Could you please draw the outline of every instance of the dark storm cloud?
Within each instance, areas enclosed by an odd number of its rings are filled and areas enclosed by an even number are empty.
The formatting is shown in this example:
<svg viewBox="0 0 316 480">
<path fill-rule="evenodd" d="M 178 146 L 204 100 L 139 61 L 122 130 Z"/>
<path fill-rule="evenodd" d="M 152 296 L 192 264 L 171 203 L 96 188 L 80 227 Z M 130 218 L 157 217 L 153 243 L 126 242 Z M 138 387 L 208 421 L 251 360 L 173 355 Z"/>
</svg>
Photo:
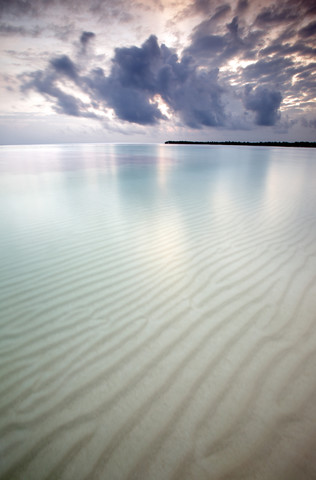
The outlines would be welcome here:
<svg viewBox="0 0 316 480">
<path fill-rule="evenodd" d="M 202 21 L 194 28 L 189 39 L 189 45 L 180 53 L 158 43 L 156 36 L 151 35 L 142 45 L 116 48 L 110 66 L 103 66 L 101 57 L 90 55 L 90 42 L 96 37 L 92 31 L 83 31 L 76 45 L 76 60 L 64 55 L 52 56 L 43 71 L 33 72 L 25 82 L 24 88 L 36 90 L 52 101 L 57 111 L 75 116 L 101 115 L 110 107 L 120 120 L 141 125 L 154 125 L 166 119 L 161 110 L 160 98 L 183 124 L 193 128 L 216 127 L 241 128 L 238 119 L 249 119 L 246 128 L 253 121 L 260 126 L 272 126 L 278 124 L 281 129 L 292 128 L 292 118 L 280 119 L 280 108 L 282 100 L 288 98 L 297 106 L 298 99 L 310 105 L 315 95 L 315 65 L 312 61 L 316 53 L 314 44 L 316 23 L 312 16 L 313 4 L 311 0 L 283 1 L 256 8 L 256 3 L 245 0 L 219 5 L 217 0 L 196 0 L 177 14 L 203 15 Z M 88 5 L 79 0 L 77 4 L 80 9 L 87 8 L 100 18 L 107 10 L 117 18 L 121 18 L 116 10 L 122 10 L 125 0 L 117 3 L 94 1 Z M 82 92 L 90 98 L 88 105 L 79 99 Z M 75 3 L 68 0 L 65 8 L 75 7 Z M 242 60 L 250 60 L 251 64 L 245 67 Z M 57 0 L 51 0 L 51 5 L 57 5 Z M 13 4 L 19 5 L 18 0 L 13 0 Z"/>
<path fill-rule="evenodd" d="M 299 21 L 303 21 L 310 17 L 316 15 L 316 4 L 314 0 L 286 0 L 263 7 L 260 12 L 256 17 L 255 24 L 266 27 L 271 27 L 269 28 L 278 27 L 288 24 L 298 25 Z"/>
<path fill-rule="evenodd" d="M 106 77 L 101 70 L 96 71 L 87 81 L 92 96 L 96 96 L 114 109 L 120 119 L 141 124 L 154 124 L 163 117 L 154 98 L 157 93 L 180 117 L 185 124 L 195 128 L 199 128 L 204 125 L 219 125 L 223 123 L 224 115 L 220 99 L 222 91 L 217 82 L 217 72 L 204 72 L 198 73 L 196 66 L 192 65 L 189 60 L 185 58 L 179 62 L 177 55 L 165 46 L 159 46 L 156 37 L 152 36 L 140 47 L 121 48 L 116 50 L 110 75 Z"/>
<path fill-rule="evenodd" d="M 50 60 L 50 63 L 53 68 L 58 74 L 63 75 L 75 81 L 76 81 L 77 77 L 77 70 L 75 64 L 71 61 L 69 57 L 65 55 L 62 56 L 58 57 L 57 57 Z"/>
<path fill-rule="evenodd" d="M 298 31 L 299 35 L 304 38 L 308 38 L 316 35 L 316 21 L 310 23 L 309 24 Z"/>
<path fill-rule="evenodd" d="M 187 50 L 186 53 L 198 58 L 205 57 L 209 58 L 210 56 L 214 56 L 219 53 L 223 52 L 226 45 L 226 41 L 223 36 L 215 35 L 205 35 L 207 36 L 196 37 L 195 39 Z"/>
<path fill-rule="evenodd" d="M 41 33 L 41 29 L 39 27 L 35 27 L 32 29 L 28 29 L 23 26 L 18 26 L 5 23 L 1 23 L 0 26 L 0 35 L 3 36 L 25 36 L 36 37 Z"/>
<path fill-rule="evenodd" d="M 83 102 L 74 96 L 64 92 L 57 84 L 58 80 L 63 81 L 66 79 L 79 84 L 79 78 L 77 74 L 76 68 L 72 61 L 66 56 L 62 56 L 51 59 L 45 71 L 36 71 L 24 76 L 24 77 L 21 89 L 25 92 L 32 89 L 40 93 L 45 97 L 54 102 L 54 110 L 59 113 L 77 117 L 85 117 L 96 118 L 96 115 L 88 111 L 89 105 L 84 104 Z"/>
<path fill-rule="evenodd" d="M 155 36 L 150 36 L 141 47 L 116 48 L 110 73 L 107 77 L 101 68 L 94 69 L 87 75 L 79 75 L 78 68 L 68 56 L 62 56 L 51 59 L 45 71 L 39 71 L 35 72 L 24 79 L 24 90 L 34 89 L 56 102 L 55 108 L 62 113 L 75 116 L 87 116 L 87 106 L 73 96 L 63 92 L 60 83 L 71 80 L 74 86 L 90 96 L 92 105 L 101 112 L 108 107 L 112 108 L 121 120 L 143 125 L 152 125 L 165 118 L 159 108 L 156 95 L 160 96 L 171 109 L 179 115 L 183 123 L 193 128 L 201 128 L 205 126 L 223 126 L 226 118 L 221 100 L 221 96 L 224 90 L 218 83 L 218 73 L 217 69 L 200 71 L 189 57 L 185 57 L 180 61 L 175 53 L 164 45 L 159 46 Z"/>
<path fill-rule="evenodd" d="M 213 1 L 211 0 L 195 0 L 190 7 L 191 13 L 198 13 L 209 14 L 211 10 L 213 7 Z"/>
<path fill-rule="evenodd" d="M 270 126 L 275 124 L 280 117 L 279 109 L 282 99 L 281 92 L 269 89 L 265 87 L 260 86 L 253 90 L 252 87 L 246 87 L 245 91 L 244 102 L 245 108 L 254 112 L 255 114 L 255 121 L 257 125 L 264 126 Z"/>
<path fill-rule="evenodd" d="M 302 1 L 298 1 L 298 3 L 294 3 L 293 6 L 295 6 L 299 9 L 304 9 L 304 13 L 306 16 L 311 15 L 316 15 L 316 4 L 314 0 L 300 0 Z"/>
<path fill-rule="evenodd" d="M 241 14 L 247 10 L 249 6 L 249 4 L 248 0 L 239 0 L 237 5 L 236 10 L 238 14 Z"/>
<path fill-rule="evenodd" d="M 243 77 L 244 81 L 249 82 L 261 82 L 259 83 L 267 82 L 280 83 L 291 80 L 291 76 L 289 74 L 289 68 L 293 67 L 294 63 L 292 59 L 288 58 L 281 58 L 277 57 L 279 58 L 267 59 L 268 60 L 263 59 L 244 68 L 243 73 Z"/>
<path fill-rule="evenodd" d="M 15 16 L 26 15 L 31 15 L 36 13 L 37 9 L 34 1 L 28 0 L 0 0 L 0 15 L 6 14 L 10 14 Z"/>
<path fill-rule="evenodd" d="M 0 35 L 3 36 L 30 37 L 34 38 L 45 34 L 45 37 L 54 37 L 64 41 L 68 40 L 69 36 L 71 36 L 75 28 L 73 24 L 63 25 L 56 25 L 52 23 L 44 25 L 45 27 L 38 25 L 31 28 L 28 27 L 27 24 L 17 25 L 16 23 L 2 22 L 0 25 Z"/>
<path fill-rule="evenodd" d="M 25 83 L 22 89 L 24 91 L 32 88 L 47 97 L 56 101 L 54 108 L 58 113 L 64 113 L 71 116 L 81 116 L 80 111 L 80 101 L 73 96 L 65 93 L 59 88 L 55 84 L 56 77 L 48 72 L 37 71 L 30 75 L 29 81 Z"/>
<path fill-rule="evenodd" d="M 282 5 L 274 5 L 267 7 L 263 8 L 261 12 L 257 15 L 255 23 L 261 26 L 270 25 L 274 24 L 279 25 L 284 23 L 288 23 L 297 19 L 297 11 L 288 5 L 285 6 L 281 4 Z"/>
<path fill-rule="evenodd" d="M 60 90 L 58 92 L 56 89 L 56 94 L 57 104 L 54 109 L 58 113 L 63 113 L 72 116 L 80 117 L 78 116 L 85 116 L 81 110 L 81 107 L 84 105 L 80 101 L 71 95 L 67 94 L 66 94 Z"/>
<path fill-rule="evenodd" d="M 22 36 L 26 34 L 26 29 L 23 27 L 18 27 L 2 23 L 1 25 L 0 23 L 0 34 L 3 36 L 18 35 L 16 34 L 22 35 Z"/>
<path fill-rule="evenodd" d="M 270 46 L 259 52 L 263 58 L 243 69 L 242 78 L 244 82 L 250 83 L 254 86 L 258 84 L 281 91 L 283 98 L 293 99 L 296 103 L 300 99 L 301 108 L 305 108 L 302 102 L 313 102 L 315 98 L 316 86 L 315 76 L 316 64 L 310 61 L 315 57 L 316 49 L 302 43 L 298 42 L 293 44 L 279 44 Z"/>
<path fill-rule="evenodd" d="M 300 104 L 303 108 L 303 104 L 308 103 L 313 104 L 315 102 L 316 86 L 315 67 L 311 70 L 307 69 L 296 75 L 295 79 L 295 83 L 288 89 L 287 93 L 292 96 L 296 98 L 301 98 Z M 297 69 L 298 72 L 301 69 Z"/>
<path fill-rule="evenodd" d="M 316 49 L 301 42 L 297 42 L 293 44 L 278 44 L 272 45 L 264 49 L 259 52 L 260 56 L 265 56 L 273 54 L 277 54 L 277 55 L 281 60 L 285 56 L 290 56 L 294 54 L 298 54 L 302 57 L 316 57 Z"/>
<path fill-rule="evenodd" d="M 232 19 L 231 23 L 229 23 L 226 25 L 233 38 L 237 38 L 238 36 L 238 17 L 236 16 Z"/>
<path fill-rule="evenodd" d="M 170 105 L 174 111 L 178 112 L 184 123 L 192 128 L 200 128 L 204 126 L 213 127 L 224 126 L 227 118 L 221 96 L 225 90 L 218 83 L 217 70 L 211 71 L 199 72 L 195 69 L 190 71 L 189 75 L 184 83 L 177 81 L 173 88 L 166 92 L 162 92 L 162 98 L 169 99 Z"/>
<path fill-rule="evenodd" d="M 89 45 L 96 35 L 92 32 L 88 31 L 83 31 L 79 39 L 80 43 L 79 55 L 85 55 L 88 53 L 92 54 L 89 48 Z"/>
<path fill-rule="evenodd" d="M 111 78 L 124 86 L 138 88 L 149 91 L 156 91 L 156 81 L 155 74 L 161 63 L 161 51 L 155 36 L 150 36 L 140 48 L 135 46 L 124 48 L 116 48 L 112 64 Z"/>
<path fill-rule="evenodd" d="M 163 117 L 156 103 L 151 99 L 157 92 L 157 88 L 156 73 L 160 65 L 160 50 L 156 38 L 152 36 L 140 48 L 135 46 L 127 48 L 117 48 L 112 63 L 112 69 L 110 74 L 107 78 L 99 72 L 90 82 L 90 86 L 93 96 L 96 92 L 101 99 L 106 101 L 108 105 L 114 109 L 119 118 L 130 122 L 142 124 L 154 124 Z"/>
<path fill-rule="evenodd" d="M 296 72 L 298 77 L 305 78 L 310 75 L 313 75 L 316 69 L 316 62 L 312 62 L 307 65 L 301 65 L 296 67 Z"/>
<path fill-rule="evenodd" d="M 224 16 L 231 8 L 228 2 L 221 6 L 218 6 L 218 0 L 194 0 L 192 3 L 184 7 L 178 14 L 176 19 L 179 20 L 193 16 L 202 15 L 210 21 L 211 17 L 213 21 Z"/>
<path fill-rule="evenodd" d="M 214 28 L 213 16 L 207 20 L 202 22 L 197 26 L 195 28 L 191 37 L 191 42 L 190 46 L 186 49 L 185 54 L 193 56 L 196 59 L 202 59 L 200 58 L 214 59 L 218 54 L 222 53 L 227 44 L 227 39 L 225 35 L 213 34 Z"/>
<path fill-rule="evenodd" d="M 92 32 L 83 31 L 80 37 L 80 43 L 84 46 L 86 46 L 91 39 L 95 37 L 95 34 Z"/>
<path fill-rule="evenodd" d="M 152 36 L 141 48 L 136 47 L 117 49 L 113 61 L 113 66 L 110 76 L 105 76 L 102 69 L 94 69 L 89 76 L 79 76 L 78 68 L 68 56 L 62 56 L 51 59 L 45 70 L 34 72 L 24 79 L 23 90 L 33 89 L 44 95 L 55 103 L 55 110 L 61 113 L 74 116 L 95 116 L 86 111 L 89 106 L 84 104 L 74 96 L 65 93 L 59 85 L 66 81 L 71 81 L 77 89 L 90 94 L 91 102 L 95 108 L 101 110 L 104 106 L 113 108 L 120 119 L 139 124 L 153 124 L 163 117 L 152 96 L 157 92 L 153 69 L 161 50 Z"/>
<path fill-rule="evenodd" d="M 216 8 L 216 10 L 214 14 L 211 18 L 211 22 L 214 22 L 226 16 L 231 9 L 230 5 L 226 3 L 226 4 Z"/>
<path fill-rule="evenodd" d="M 220 66 L 233 57 L 237 55 L 244 59 L 254 58 L 257 54 L 260 41 L 265 34 L 263 30 L 256 29 L 252 31 L 239 26 L 239 16 L 234 16 L 229 23 L 222 23 L 222 33 L 213 34 L 214 26 L 212 18 L 207 21 L 201 22 L 194 30 L 191 40 L 191 44 L 185 51 L 186 54 L 194 57 L 196 61 L 216 66 Z"/>
<path fill-rule="evenodd" d="M 221 17 L 225 17 L 230 10 L 230 4 L 224 4 L 223 6 L 217 7 L 213 13 L 205 20 L 204 20 L 195 27 L 191 35 L 191 39 L 194 41 L 195 39 L 203 37 L 212 34 L 217 25 L 216 19 L 218 21 Z"/>
</svg>

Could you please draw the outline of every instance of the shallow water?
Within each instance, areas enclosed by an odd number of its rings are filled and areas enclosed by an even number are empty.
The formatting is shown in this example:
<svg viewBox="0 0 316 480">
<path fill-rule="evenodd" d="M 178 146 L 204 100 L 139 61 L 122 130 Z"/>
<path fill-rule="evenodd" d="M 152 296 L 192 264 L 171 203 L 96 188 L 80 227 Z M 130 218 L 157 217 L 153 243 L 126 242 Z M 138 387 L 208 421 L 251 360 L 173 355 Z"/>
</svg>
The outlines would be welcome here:
<svg viewBox="0 0 316 480">
<path fill-rule="evenodd" d="M 1 306 L 0 369 L 0 479 L 222 479 L 280 479 L 315 478 L 316 464 L 312 450 L 316 440 L 315 417 L 316 297 L 316 157 L 313 149 L 254 147 L 92 144 L 13 147 L 0 147 L 0 302 Z"/>
</svg>

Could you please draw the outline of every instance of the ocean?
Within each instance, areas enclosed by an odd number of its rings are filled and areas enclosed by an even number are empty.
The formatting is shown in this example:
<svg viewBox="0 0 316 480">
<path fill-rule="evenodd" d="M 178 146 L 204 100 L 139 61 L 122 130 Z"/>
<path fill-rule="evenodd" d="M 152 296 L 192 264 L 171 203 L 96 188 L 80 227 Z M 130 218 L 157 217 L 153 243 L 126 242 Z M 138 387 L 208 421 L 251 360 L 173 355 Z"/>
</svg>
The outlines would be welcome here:
<svg viewBox="0 0 316 480">
<path fill-rule="evenodd" d="M 211 480 L 228 479 L 291 480 L 316 478 L 315 442 L 316 392 L 316 151 L 308 148 L 143 144 L 71 144 L 67 145 L 0 146 L 0 480 L 93 480 L 97 479 L 178 480 Z"/>
</svg>

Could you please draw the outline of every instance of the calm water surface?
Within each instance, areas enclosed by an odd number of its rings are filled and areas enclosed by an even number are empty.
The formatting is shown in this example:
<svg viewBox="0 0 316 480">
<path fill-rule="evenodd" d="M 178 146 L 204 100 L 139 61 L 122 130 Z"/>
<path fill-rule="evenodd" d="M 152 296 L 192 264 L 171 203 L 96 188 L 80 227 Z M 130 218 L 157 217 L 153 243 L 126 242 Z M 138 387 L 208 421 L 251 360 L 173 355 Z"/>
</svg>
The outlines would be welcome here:
<svg viewBox="0 0 316 480">
<path fill-rule="evenodd" d="M 210 254 L 216 249 L 231 248 L 249 234 L 252 247 L 257 242 L 261 245 L 267 234 L 277 228 L 270 238 L 274 245 L 290 243 L 303 233 L 302 227 L 315 236 L 316 162 L 315 151 L 311 149 L 254 147 L 139 145 L 112 144 L 108 145 L 12 146 L 0 148 L 0 179 L 1 273 L 4 286 L 8 280 L 14 293 L 15 280 L 36 282 L 37 275 L 48 271 L 52 261 L 61 264 L 54 278 L 55 282 L 67 267 L 75 266 L 76 259 L 89 255 L 95 250 L 115 248 L 118 263 L 128 242 L 130 255 L 142 254 L 154 270 L 167 265 L 171 257 L 185 268 L 189 253 L 201 243 L 210 242 Z M 7 302 L 7 289 L 0 292 L 2 302 Z M 198 219 L 203 216 L 203 228 L 197 231 Z M 39 298 L 34 302 L 46 300 Z"/>
<path fill-rule="evenodd" d="M 0 316 L 0 477 L 5 480 L 39 479 L 84 480 L 143 478 L 150 480 L 224 478 L 258 480 L 315 478 L 314 448 L 316 328 L 316 158 L 314 149 L 254 147 L 93 144 L 85 145 L 20 146 L 0 147 Z"/>
</svg>

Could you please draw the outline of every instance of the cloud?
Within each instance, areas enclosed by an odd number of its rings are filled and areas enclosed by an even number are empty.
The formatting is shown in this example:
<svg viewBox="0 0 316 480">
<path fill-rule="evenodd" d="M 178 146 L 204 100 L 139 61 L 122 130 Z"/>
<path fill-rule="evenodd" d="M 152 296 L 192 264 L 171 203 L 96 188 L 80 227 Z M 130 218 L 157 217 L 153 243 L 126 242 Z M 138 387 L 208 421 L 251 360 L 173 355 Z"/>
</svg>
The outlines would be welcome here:
<svg viewBox="0 0 316 480">
<path fill-rule="evenodd" d="M 14 16 L 29 15 L 35 14 L 37 10 L 36 6 L 34 1 L 28 0 L 0 0 L 0 16 L 5 14 L 9 14 Z"/>
<path fill-rule="evenodd" d="M 316 14 L 316 5 L 314 0 L 283 0 L 283 1 L 266 6 L 262 9 L 256 17 L 255 24 L 264 27 L 274 28 L 273 27 L 278 28 L 283 25 L 289 25 L 298 26 L 301 21 L 305 22 L 307 18 Z"/>
<path fill-rule="evenodd" d="M 231 8 L 228 3 L 218 6 L 219 0 L 194 0 L 193 2 L 181 9 L 177 16 L 176 15 L 176 20 L 179 20 L 198 15 L 201 16 L 208 17 L 208 22 L 211 18 L 213 22 L 217 19 L 223 17 L 229 12 Z"/>
<path fill-rule="evenodd" d="M 277 90 L 281 90 L 283 98 L 295 99 L 296 105 L 299 99 L 302 108 L 304 108 L 303 103 L 307 101 L 314 101 L 315 97 L 316 81 L 314 75 L 316 63 L 311 61 L 315 58 L 316 53 L 316 49 L 301 41 L 291 43 L 273 44 L 258 52 L 263 58 L 245 68 L 242 73 L 242 77 L 245 83 L 251 83 L 253 86 L 259 83 L 268 87 L 272 86 Z"/>
<path fill-rule="evenodd" d="M 311 61 L 316 52 L 312 43 L 315 33 L 316 23 L 310 16 L 313 8 L 312 0 L 297 0 L 300 7 L 300 13 L 293 8 L 294 0 L 283 0 L 277 4 L 270 2 L 263 8 L 258 9 L 258 3 L 241 0 L 220 5 L 217 0 L 196 0 L 182 8 L 178 2 L 178 16 L 185 11 L 193 15 L 203 15 L 204 19 L 193 30 L 186 48 L 181 51 L 179 30 L 178 52 L 163 44 L 159 44 L 156 35 L 151 35 L 140 45 L 116 48 L 109 64 L 105 65 L 103 61 L 109 58 L 108 53 L 102 57 L 93 54 L 90 47 L 95 35 L 92 31 L 83 31 L 75 44 L 76 51 L 73 56 L 61 55 L 52 55 L 45 69 L 28 76 L 28 88 L 40 92 L 52 101 L 58 111 L 72 115 L 85 116 L 90 113 L 98 116 L 107 115 L 108 109 L 120 120 L 138 125 L 154 125 L 166 120 L 173 112 L 175 121 L 191 128 L 218 127 L 238 128 L 237 118 L 244 118 L 264 126 L 275 125 L 280 119 L 280 107 L 282 100 L 286 98 L 311 102 L 314 85 L 314 67 Z M 87 5 L 78 0 L 78 8 L 88 8 L 90 13 L 99 14 L 112 10 L 111 16 L 119 15 L 113 11 L 125 5 L 125 0 L 114 5 L 108 0 L 102 2 L 94 0 Z M 75 1 L 66 0 L 66 8 L 75 7 Z M 50 5 L 57 5 L 57 0 L 50 0 Z M 13 0 L 13 4 L 18 5 L 18 0 Z M 250 60 L 246 66 L 243 60 Z"/>
<path fill-rule="evenodd" d="M 70 17 L 73 21 L 77 19 L 81 24 L 83 18 L 87 21 L 107 22 L 114 19 L 119 22 L 125 24 L 132 21 L 139 12 L 162 9 L 161 3 L 156 0 L 147 0 L 143 3 L 136 0 L 60 0 L 0 0 L 0 17 L 14 20 L 23 18 L 27 20 L 36 18 L 41 20 L 45 19 L 49 21 L 52 18 L 58 18 L 61 12 L 66 20 Z"/>
<path fill-rule="evenodd" d="M 248 0 L 239 0 L 236 9 L 237 13 L 240 14 L 244 12 L 249 8 L 249 4 Z"/>
<path fill-rule="evenodd" d="M 264 126 L 270 126 L 275 124 L 278 119 L 279 121 L 280 115 L 279 109 L 282 99 L 281 92 L 269 89 L 265 87 L 259 86 L 255 89 L 248 85 L 245 89 L 244 102 L 245 109 L 255 112 L 255 121 L 257 125 Z"/>
<path fill-rule="evenodd" d="M 68 56 L 64 55 L 57 57 L 50 60 L 50 64 L 53 68 L 57 74 L 66 76 L 67 77 L 75 81 L 76 81 L 78 76 L 77 71 L 77 69 L 75 65 Z"/>
<path fill-rule="evenodd" d="M 126 129 L 150 130 L 141 126 L 161 124 L 161 128 L 179 126 L 206 131 L 210 128 L 230 129 L 253 128 L 254 124 L 284 129 L 293 128 L 293 119 L 302 114 L 305 108 L 311 116 L 315 103 L 315 39 L 316 33 L 315 0 L 269 0 L 265 2 L 245 0 L 187 0 L 183 1 L 129 0 L 37 0 L 0 0 L 0 35 L 7 36 L 10 47 L 18 50 L 13 54 L 4 51 L 5 59 L 14 76 L 24 71 L 22 89 L 38 92 L 55 111 L 73 117 L 91 117 Z M 27 108 L 32 108 L 32 101 L 38 102 L 38 95 L 23 101 Z M 132 20 L 134 24 L 123 31 L 122 22 Z M 175 49 L 163 44 L 163 38 L 170 40 Z M 12 88 L 11 80 L 2 80 L 3 85 Z M 43 42 L 35 41 L 29 37 L 43 36 Z M 282 100 L 284 109 L 280 120 L 280 108 Z M 14 36 L 24 37 L 13 42 Z"/>
<path fill-rule="evenodd" d="M 290 8 L 289 4 L 285 4 L 278 5 L 274 4 L 268 7 L 264 7 L 258 15 L 257 15 L 255 23 L 261 26 L 274 25 L 280 25 L 284 23 L 288 23 L 297 19 L 297 13 L 296 9 Z"/>
<path fill-rule="evenodd" d="M 97 118 L 96 114 L 89 111 L 90 105 L 87 105 L 75 96 L 65 92 L 61 87 L 57 85 L 58 81 L 69 80 L 79 85 L 80 81 L 77 72 L 77 68 L 69 58 L 65 55 L 51 59 L 45 71 L 39 70 L 23 76 L 23 81 L 20 89 L 24 92 L 30 90 L 34 90 L 41 94 L 48 99 L 54 102 L 53 108 L 56 112 L 72 116 L 79 117 Z"/>
<path fill-rule="evenodd" d="M 298 34 L 302 37 L 304 38 L 308 38 L 316 35 L 316 21 L 309 23 L 308 25 L 299 30 Z"/>
<path fill-rule="evenodd" d="M 74 23 L 67 23 L 63 25 L 60 24 L 58 25 L 52 23 L 48 23 L 50 24 L 47 24 L 45 33 L 48 34 L 48 32 L 52 32 L 52 36 L 64 42 L 68 40 L 72 35 L 75 30 L 75 26 Z"/>
<path fill-rule="evenodd" d="M 88 31 L 83 31 L 79 39 L 79 47 L 78 52 L 79 56 L 85 56 L 89 55 L 92 58 L 93 54 L 91 47 L 90 49 L 90 45 L 92 41 L 96 36 L 94 32 Z"/>
<path fill-rule="evenodd" d="M 288 58 L 281 58 L 277 57 L 279 58 L 265 59 L 260 60 L 255 63 L 251 64 L 244 68 L 243 73 L 243 77 L 246 82 L 256 82 L 260 81 L 260 83 L 266 82 L 269 83 L 280 83 L 291 80 L 291 76 L 290 76 L 288 71 L 289 67 L 293 67 L 294 63 L 292 59 Z"/>
<path fill-rule="evenodd" d="M 129 87 L 138 88 L 144 91 L 155 91 L 155 74 L 159 68 L 161 63 L 161 51 L 156 37 L 152 35 L 145 41 L 141 47 L 134 46 L 130 47 L 117 48 L 115 51 L 115 55 L 112 61 L 112 65 L 111 78 L 124 86 Z"/>
<path fill-rule="evenodd" d="M 234 16 L 229 23 L 222 23 L 221 33 L 214 33 L 214 26 L 212 18 L 207 21 L 202 22 L 195 28 L 191 39 L 191 43 L 184 52 L 194 57 L 197 62 L 215 67 L 219 67 L 232 58 L 237 56 L 241 59 L 253 59 L 257 54 L 259 44 L 265 32 L 257 29 L 253 31 L 240 26 L 240 21 L 238 16 Z"/>
<path fill-rule="evenodd" d="M 301 120 L 301 122 L 304 127 L 316 129 L 316 118 L 308 119 L 307 120 L 304 116 Z"/>
<path fill-rule="evenodd" d="M 222 52 L 227 44 L 225 38 L 219 35 L 210 35 L 200 36 L 196 35 L 194 40 L 186 51 L 186 53 L 199 58 L 204 57 L 209 58 L 218 54 Z"/>
<path fill-rule="evenodd" d="M 212 34 L 217 25 L 219 20 L 225 17 L 229 12 L 231 8 L 229 4 L 225 4 L 215 9 L 215 13 L 205 20 L 204 20 L 194 28 L 193 33 L 191 37 L 193 41 L 197 38 L 208 35 Z"/>
<path fill-rule="evenodd" d="M 95 34 L 92 32 L 83 31 L 80 37 L 80 43 L 84 46 L 86 46 L 91 39 L 95 37 Z"/>
<path fill-rule="evenodd" d="M 156 37 L 152 36 L 140 47 L 116 48 L 114 57 L 112 60 L 112 67 L 110 75 L 107 77 L 99 70 L 95 71 L 88 81 L 91 95 L 105 101 L 108 106 L 113 108 L 119 118 L 127 121 L 144 125 L 157 123 L 158 120 L 164 118 L 156 103 L 153 98 L 157 91 L 157 85 L 156 74 L 161 61 L 161 54 Z"/>
<path fill-rule="evenodd" d="M 54 109 L 59 113 L 64 113 L 71 116 L 80 116 L 80 104 L 74 96 L 67 94 L 55 85 L 55 80 L 54 76 L 46 72 L 37 71 L 30 75 L 29 81 L 23 85 L 22 90 L 23 91 L 30 89 L 34 89 L 45 96 L 54 99 L 56 103 Z"/>
<path fill-rule="evenodd" d="M 38 26 L 33 28 L 34 29 L 28 29 L 21 25 L 20 26 L 8 24 L 6 23 L 1 23 L 0 26 L 0 35 L 3 36 L 26 36 L 35 37 L 39 36 L 42 30 Z"/>
<path fill-rule="evenodd" d="M 201 72 L 194 69 L 190 73 L 184 83 L 178 82 L 172 91 L 172 95 L 168 97 L 171 98 L 170 104 L 176 112 L 179 112 L 180 116 L 184 123 L 192 128 L 198 129 L 205 126 L 210 127 L 217 127 L 225 125 L 226 117 L 224 106 L 221 99 L 224 89 L 218 83 L 218 70 Z M 163 98 L 168 98 L 163 92 Z"/>
<path fill-rule="evenodd" d="M 226 116 L 221 99 L 224 89 L 218 84 L 218 69 L 200 70 L 190 57 L 185 56 L 180 60 L 174 51 L 163 45 L 159 45 L 156 36 L 150 36 L 140 48 L 135 46 L 116 48 L 109 75 L 105 75 L 103 68 L 95 68 L 84 75 L 80 72 L 80 67 L 65 55 L 52 58 L 44 71 L 37 71 L 24 77 L 23 90 L 33 89 L 55 102 L 55 110 L 73 116 L 87 116 L 91 107 L 103 114 L 108 108 L 113 109 L 119 119 L 141 125 L 153 125 L 166 118 L 160 107 L 162 101 L 179 117 L 184 124 L 197 129 L 206 126 L 224 126 Z M 62 85 L 70 81 L 74 84 L 74 91 L 81 91 L 91 98 L 90 106 L 85 104 L 74 95 L 65 92 Z"/>
<path fill-rule="evenodd" d="M 160 56 L 160 50 L 155 37 L 150 37 L 141 48 L 135 47 L 117 49 L 114 56 L 112 69 L 109 76 L 105 76 L 103 70 L 99 68 L 93 70 L 86 76 L 80 75 L 80 68 L 66 55 L 52 58 L 44 71 L 36 71 L 24 77 L 23 90 L 35 90 L 55 102 L 55 110 L 61 113 L 74 116 L 88 116 L 96 118 L 96 114 L 88 110 L 92 107 L 104 112 L 108 107 L 113 108 L 119 118 L 126 121 L 143 125 L 154 124 L 164 117 L 153 98 L 157 91 L 157 85 L 154 73 L 154 68 Z M 75 91 L 90 95 L 91 105 L 85 104 L 76 96 Z M 62 85 L 70 81 L 74 84 L 74 95 L 65 92 Z M 92 37 L 89 31 L 86 35 L 81 35 L 80 39 L 85 45 Z"/>
<path fill-rule="evenodd" d="M 43 25 L 35 25 L 31 29 L 25 21 L 23 25 L 23 20 L 21 19 L 22 24 L 18 25 L 14 22 L 12 23 L 8 22 L 4 22 L 0 23 L 0 36 L 15 37 L 19 36 L 22 37 L 30 37 L 34 38 L 42 36 L 49 37 L 54 37 L 64 41 L 68 40 L 69 36 L 72 34 L 75 29 L 74 24 L 56 25 L 52 23 L 47 24 Z"/>
<path fill-rule="evenodd" d="M 159 47 L 156 36 L 150 36 L 142 46 L 116 49 L 112 64 L 112 69 L 110 75 L 102 78 L 102 73 L 98 71 L 99 81 L 95 78 L 89 81 L 93 96 L 96 90 L 98 95 L 105 99 L 108 105 L 114 109 L 119 118 L 139 124 L 153 124 L 164 118 L 155 99 L 158 94 L 162 99 L 173 111 L 177 113 L 185 124 L 193 128 L 202 128 L 202 126 L 218 126 L 224 123 L 224 109 L 220 99 L 223 89 L 217 84 L 217 70 L 199 72 L 197 66 L 192 63 L 189 58 L 185 57 L 180 61 L 175 53 L 164 45 Z"/>
<path fill-rule="evenodd" d="M 226 3 L 226 4 L 220 6 L 216 8 L 215 14 L 210 18 L 211 22 L 214 22 L 219 20 L 223 18 L 228 14 L 231 9 L 231 8 L 230 4 Z"/>
<path fill-rule="evenodd" d="M 298 4 L 296 3 L 294 3 L 295 6 L 301 10 L 299 11 L 303 11 L 304 16 L 315 15 L 316 13 L 316 5 L 314 0 L 301 0 Z"/>
<path fill-rule="evenodd" d="M 197 13 L 209 14 L 213 6 L 213 1 L 211 0 L 195 0 L 190 7 L 190 11 L 192 14 Z"/>
</svg>

